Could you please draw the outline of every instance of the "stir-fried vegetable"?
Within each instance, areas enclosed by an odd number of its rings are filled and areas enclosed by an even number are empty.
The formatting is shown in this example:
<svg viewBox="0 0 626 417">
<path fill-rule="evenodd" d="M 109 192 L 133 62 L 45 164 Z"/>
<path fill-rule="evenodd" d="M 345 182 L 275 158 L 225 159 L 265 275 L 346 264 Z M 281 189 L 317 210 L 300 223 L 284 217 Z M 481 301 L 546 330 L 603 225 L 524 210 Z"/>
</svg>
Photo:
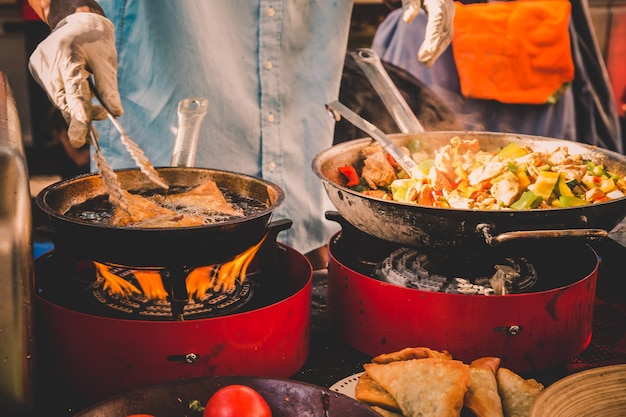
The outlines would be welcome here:
<svg viewBox="0 0 626 417">
<path fill-rule="evenodd" d="M 605 166 L 583 159 L 582 155 L 570 154 L 566 146 L 561 146 L 550 152 L 535 151 L 528 146 L 513 142 L 495 151 L 488 152 L 481 149 L 478 140 L 453 137 L 449 143 L 430 154 L 422 149 L 418 140 L 412 140 L 404 150 L 418 163 L 418 169 L 411 179 L 377 143 L 362 150 L 358 166 L 344 166 L 339 169 L 346 180 L 344 185 L 374 197 L 429 206 L 471 209 L 505 209 L 520 210 L 540 208 L 575 207 L 624 197 L 626 190 L 626 179 L 608 171 Z"/>
</svg>

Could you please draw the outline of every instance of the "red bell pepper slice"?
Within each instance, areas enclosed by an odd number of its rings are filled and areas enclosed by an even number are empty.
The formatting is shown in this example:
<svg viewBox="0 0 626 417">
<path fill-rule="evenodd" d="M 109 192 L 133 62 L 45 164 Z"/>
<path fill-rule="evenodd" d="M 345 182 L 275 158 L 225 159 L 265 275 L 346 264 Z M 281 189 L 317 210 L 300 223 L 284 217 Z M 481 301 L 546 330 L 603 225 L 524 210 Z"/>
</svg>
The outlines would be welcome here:
<svg viewBox="0 0 626 417">
<path fill-rule="evenodd" d="M 359 184 L 360 180 L 358 174 L 356 170 L 353 166 L 349 165 L 348 166 L 344 166 L 340 167 L 339 168 L 340 173 L 344 175 L 346 177 L 347 181 L 346 185 L 349 187 L 355 186 Z"/>
<path fill-rule="evenodd" d="M 393 168 L 397 168 L 398 166 L 398 164 L 391 154 L 387 153 L 386 154 L 386 158 L 387 160 Z"/>
</svg>

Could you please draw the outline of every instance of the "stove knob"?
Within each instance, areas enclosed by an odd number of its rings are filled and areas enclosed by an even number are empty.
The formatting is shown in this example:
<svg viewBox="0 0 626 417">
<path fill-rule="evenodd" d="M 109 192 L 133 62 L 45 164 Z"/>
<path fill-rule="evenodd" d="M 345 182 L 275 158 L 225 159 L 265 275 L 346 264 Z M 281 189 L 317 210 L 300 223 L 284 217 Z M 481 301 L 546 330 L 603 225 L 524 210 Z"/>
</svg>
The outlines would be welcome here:
<svg viewBox="0 0 626 417">
<path fill-rule="evenodd" d="M 520 333 L 522 329 L 522 327 L 518 325 L 512 325 L 510 326 L 506 326 L 496 327 L 494 328 L 494 332 L 499 333 L 506 333 L 512 336 L 514 336 Z"/>
<path fill-rule="evenodd" d="M 194 363 L 195 362 L 199 359 L 199 355 L 198 355 L 194 353 L 187 353 L 189 354 L 179 355 L 169 355 L 167 358 L 168 361 L 183 362 L 190 364 Z"/>
</svg>

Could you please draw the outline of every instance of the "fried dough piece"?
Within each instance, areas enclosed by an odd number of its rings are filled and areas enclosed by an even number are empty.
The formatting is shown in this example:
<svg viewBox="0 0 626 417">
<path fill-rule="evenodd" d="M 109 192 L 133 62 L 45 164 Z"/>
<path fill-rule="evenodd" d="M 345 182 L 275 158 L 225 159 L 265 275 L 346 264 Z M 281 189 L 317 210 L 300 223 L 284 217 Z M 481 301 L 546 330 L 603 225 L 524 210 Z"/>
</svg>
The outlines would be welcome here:
<svg viewBox="0 0 626 417">
<path fill-rule="evenodd" d="M 397 412 L 390 411 L 384 408 L 376 406 L 371 406 L 371 408 L 379 414 L 384 417 L 403 417 L 403 415 Z"/>
<path fill-rule="evenodd" d="M 496 379 L 496 373 L 500 363 L 500 358 L 494 357 L 485 357 L 477 359 L 470 363 L 470 367 L 469 371 L 470 379 L 469 386 L 464 398 L 464 406 L 471 410 L 476 417 L 504 417 L 501 400 L 498 391 L 498 387 Z"/>
<path fill-rule="evenodd" d="M 372 379 L 365 371 L 357 381 L 355 389 L 355 397 L 357 400 L 365 402 L 370 405 L 373 405 L 397 412 L 400 412 L 400 407 L 392 396 Z"/>
<path fill-rule="evenodd" d="M 172 227 L 195 226 L 204 224 L 201 217 L 182 215 L 164 207 L 149 199 L 123 190 L 123 192 L 127 200 L 130 214 L 116 206 L 110 220 L 110 224 L 116 226 L 132 226 L 134 225 L 149 228 Z"/>
<path fill-rule="evenodd" d="M 363 373 L 360 377 L 355 388 L 355 398 L 371 405 L 376 405 L 392 411 L 400 412 L 400 408 L 394 398 L 384 389 L 373 380 L 367 373 Z M 429 358 L 452 359 L 452 356 L 446 351 L 441 352 L 424 347 L 413 347 L 403 349 L 399 351 L 379 355 L 373 358 L 371 362 L 383 364 L 398 361 Z"/>
<path fill-rule="evenodd" d="M 228 203 L 214 181 L 209 180 L 186 192 L 161 196 L 155 196 L 155 200 L 167 206 L 188 208 L 201 210 L 207 212 L 216 212 L 233 216 L 243 216 L 242 210 L 235 208 Z"/>
<path fill-rule="evenodd" d="M 463 404 L 463 399 L 469 383 L 469 366 L 460 361 L 437 358 L 426 358 L 392 362 L 385 364 L 369 363 L 364 365 L 365 370 L 371 378 L 394 397 L 400 407 L 404 416 L 409 417 L 459 417 Z"/>
<path fill-rule="evenodd" d="M 379 355 L 373 358 L 371 362 L 384 364 L 396 361 L 401 361 L 413 359 L 435 358 L 446 359 L 452 359 L 452 356 L 446 351 L 438 351 L 425 347 L 414 347 L 412 348 L 406 348 L 398 351 Z"/>
<path fill-rule="evenodd" d="M 534 379 L 526 379 L 506 368 L 500 367 L 497 372 L 496 376 L 499 394 L 502 400 L 504 417 L 525 417 L 529 416 L 531 408 L 538 395 L 543 391 L 544 386 Z"/>
</svg>

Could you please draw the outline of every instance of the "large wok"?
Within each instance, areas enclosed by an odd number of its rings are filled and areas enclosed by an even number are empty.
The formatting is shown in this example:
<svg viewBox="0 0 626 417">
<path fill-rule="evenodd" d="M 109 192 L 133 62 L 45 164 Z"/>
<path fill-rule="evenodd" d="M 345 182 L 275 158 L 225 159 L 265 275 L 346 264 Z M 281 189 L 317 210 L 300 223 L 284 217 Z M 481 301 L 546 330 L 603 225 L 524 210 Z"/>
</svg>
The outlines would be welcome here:
<svg viewBox="0 0 626 417">
<path fill-rule="evenodd" d="M 312 169 L 322 181 L 330 200 L 345 219 L 360 230 L 378 238 L 415 247 L 426 246 L 434 248 L 479 248 L 521 238 L 560 237 L 572 235 L 596 238 L 606 236 L 626 215 L 626 198 L 586 206 L 565 208 L 525 210 L 473 210 L 430 207 L 391 201 L 366 196 L 344 186 L 338 170 L 340 166 L 356 163 L 360 149 L 374 141 L 370 137 L 348 141 L 331 147 L 318 154 L 312 162 Z M 626 172 L 626 157 L 618 153 L 576 142 L 527 135 L 486 132 L 421 132 L 413 134 L 397 134 L 390 137 L 399 145 L 405 144 L 412 138 L 419 137 L 423 145 L 432 150 L 440 148 L 456 135 L 466 138 L 477 138 L 484 149 L 499 148 L 511 142 L 528 145 L 536 151 L 549 151 L 561 146 L 567 146 L 571 154 L 580 154 L 598 164 L 604 164 L 607 169 L 623 176 Z"/>
<path fill-rule="evenodd" d="M 88 199 L 105 193 L 100 174 L 88 174 L 61 181 L 46 187 L 37 195 L 37 204 L 50 218 L 50 228 L 41 230 L 51 238 L 58 253 L 67 254 L 72 257 L 133 266 L 188 266 L 207 265 L 228 260 L 259 242 L 268 231 L 268 226 L 273 212 L 284 200 L 284 192 L 277 186 L 265 180 L 238 173 L 211 169 L 180 167 L 165 167 L 156 169 L 170 186 L 195 186 L 211 179 L 221 188 L 236 191 L 239 195 L 265 202 L 267 208 L 252 215 L 212 224 L 194 227 L 164 228 L 120 227 L 99 224 L 86 220 L 76 219 L 65 214 L 69 208 Z M 122 188 L 130 191 L 151 189 L 155 187 L 139 169 L 116 170 Z"/>
</svg>

